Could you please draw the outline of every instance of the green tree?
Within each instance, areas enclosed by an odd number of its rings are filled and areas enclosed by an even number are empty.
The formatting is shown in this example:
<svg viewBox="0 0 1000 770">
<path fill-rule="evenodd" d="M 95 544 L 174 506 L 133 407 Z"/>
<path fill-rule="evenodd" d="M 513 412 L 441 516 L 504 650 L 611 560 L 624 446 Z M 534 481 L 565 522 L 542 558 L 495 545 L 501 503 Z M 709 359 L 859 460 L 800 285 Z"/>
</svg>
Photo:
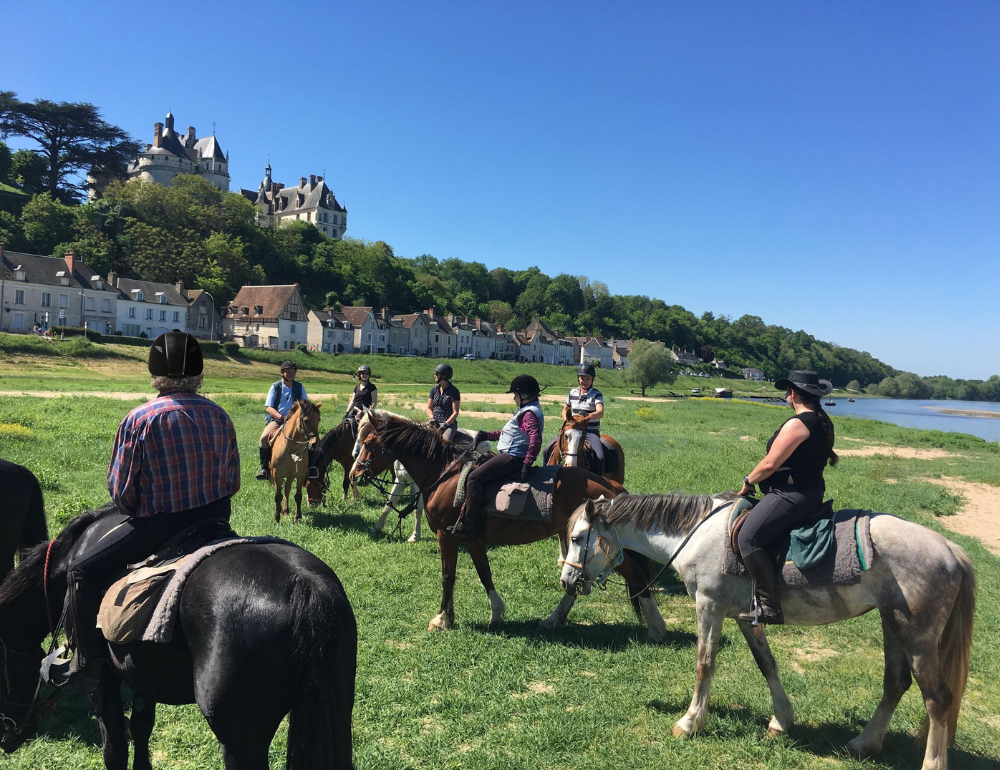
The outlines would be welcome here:
<svg viewBox="0 0 1000 770">
<path fill-rule="evenodd" d="M 846 389 L 850 392 L 860 392 L 861 388 L 860 382 L 856 378 L 847 384 Z"/>
<path fill-rule="evenodd" d="M 46 171 L 46 163 L 44 159 L 30 150 L 21 149 L 13 154 L 11 162 L 10 178 L 13 183 L 26 193 L 37 194 L 43 190 Z"/>
<path fill-rule="evenodd" d="M 31 102 L 20 102 L 13 91 L 0 91 L 0 134 L 18 136 L 32 140 L 39 145 L 37 152 L 46 162 L 46 172 L 42 189 L 63 202 L 74 202 L 85 185 L 72 182 L 70 177 L 79 176 L 92 168 L 114 176 L 123 176 L 128 162 L 139 153 L 140 145 L 123 130 L 103 120 L 97 107 L 88 103 L 55 102 L 42 99 Z"/>
<path fill-rule="evenodd" d="M 23 207 L 21 218 L 22 229 L 29 248 L 36 254 L 51 255 L 58 243 L 71 240 L 74 222 L 74 210 L 55 200 L 48 192 L 35 196 Z"/>
<path fill-rule="evenodd" d="M 661 383 L 672 383 L 676 377 L 671 370 L 671 358 L 665 346 L 645 340 L 636 340 L 633 345 L 628 357 L 628 368 L 623 371 L 623 381 L 640 387 L 642 397 L 647 389 Z"/>
<path fill-rule="evenodd" d="M 513 309 L 508 302 L 497 300 L 489 302 L 487 318 L 494 324 L 502 326 L 506 326 L 514 315 Z"/>
<path fill-rule="evenodd" d="M 12 165 L 12 152 L 4 141 L 0 141 L 0 183 L 11 181 L 10 177 Z"/>
</svg>

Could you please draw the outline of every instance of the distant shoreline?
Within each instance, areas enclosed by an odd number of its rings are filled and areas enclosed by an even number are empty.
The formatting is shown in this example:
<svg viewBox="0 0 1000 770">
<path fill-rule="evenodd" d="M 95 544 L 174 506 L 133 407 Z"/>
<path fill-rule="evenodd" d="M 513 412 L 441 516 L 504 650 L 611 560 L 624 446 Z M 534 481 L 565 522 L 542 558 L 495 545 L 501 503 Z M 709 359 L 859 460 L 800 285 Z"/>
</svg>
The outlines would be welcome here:
<svg viewBox="0 0 1000 770">
<path fill-rule="evenodd" d="M 924 406 L 923 409 L 931 409 L 942 413 L 959 416 L 995 419 L 1000 419 L 1000 411 L 985 410 L 955 409 L 933 406 Z"/>
</svg>

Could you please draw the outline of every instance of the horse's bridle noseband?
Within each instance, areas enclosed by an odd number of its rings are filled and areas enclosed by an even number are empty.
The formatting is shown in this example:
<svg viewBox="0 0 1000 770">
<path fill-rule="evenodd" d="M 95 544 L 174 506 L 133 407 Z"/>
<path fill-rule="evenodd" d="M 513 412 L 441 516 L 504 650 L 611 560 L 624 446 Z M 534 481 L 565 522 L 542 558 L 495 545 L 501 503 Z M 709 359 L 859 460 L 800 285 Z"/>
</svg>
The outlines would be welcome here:
<svg viewBox="0 0 1000 770">
<path fill-rule="evenodd" d="M 615 537 L 617 552 L 612 556 L 610 549 L 610 542 L 598 533 L 594 550 L 599 550 L 604 553 L 607 559 L 607 565 L 598 576 L 591 581 L 586 572 L 585 566 L 590 555 L 590 535 L 595 533 L 594 523 L 590 522 L 591 526 L 588 535 L 587 543 L 583 551 L 583 556 L 579 564 L 561 558 L 558 563 L 566 565 L 576 570 L 578 574 L 578 581 L 581 577 L 585 581 L 590 581 L 597 585 L 603 591 L 606 587 L 606 582 L 611 573 L 624 562 L 624 549 L 621 544 L 617 531 L 614 527 L 610 528 Z"/>
</svg>

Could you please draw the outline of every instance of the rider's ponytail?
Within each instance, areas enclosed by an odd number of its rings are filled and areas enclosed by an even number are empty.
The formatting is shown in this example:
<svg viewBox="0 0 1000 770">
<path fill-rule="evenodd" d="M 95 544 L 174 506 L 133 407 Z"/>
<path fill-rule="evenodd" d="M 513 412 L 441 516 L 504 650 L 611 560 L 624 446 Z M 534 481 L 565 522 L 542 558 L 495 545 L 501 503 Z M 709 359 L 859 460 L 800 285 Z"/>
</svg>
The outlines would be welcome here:
<svg viewBox="0 0 1000 770">
<path fill-rule="evenodd" d="M 820 397 L 800 390 L 796 389 L 805 402 L 817 413 L 826 436 L 828 449 L 828 461 L 830 466 L 834 466 L 839 462 L 839 458 L 833 448 L 835 437 L 835 433 L 833 423 L 829 416 L 822 407 Z"/>
</svg>

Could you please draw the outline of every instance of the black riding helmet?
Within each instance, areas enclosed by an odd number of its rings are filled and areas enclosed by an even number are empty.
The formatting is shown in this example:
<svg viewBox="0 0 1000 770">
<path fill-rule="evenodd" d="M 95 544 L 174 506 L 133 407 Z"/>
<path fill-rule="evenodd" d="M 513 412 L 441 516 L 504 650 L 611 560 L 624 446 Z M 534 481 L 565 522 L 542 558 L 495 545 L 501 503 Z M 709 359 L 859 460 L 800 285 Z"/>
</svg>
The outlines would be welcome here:
<svg viewBox="0 0 1000 770">
<path fill-rule="evenodd" d="M 154 340 L 148 358 L 148 369 L 151 375 L 177 378 L 195 376 L 202 373 L 204 368 L 203 355 L 199 342 L 191 335 L 175 330 L 161 335 Z"/>
<path fill-rule="evenodd" d="M 358 374 L 365 373 L 371 374 L 371 370 L 370 366 L 366 365 L 362 365 L 358 367 L 357 372 Z"/>
<path fill-rule="evenodd" d="M 515 377 L 511 382 L 508 393 L 517 393 L 526 396 L 538 396 L 540 392 L 540 387 L 538 381 L 531 375 L 523 374 Z"/>
<path fill-rule="evenodd" d="M 280 364 L 280 370 L 282 372 L 287 369 L 293 369 L 297 371 L 297 366 L 292 360 L 286 360 Z"/>
<path fill-rule="evenodd" d="M 435 369 L 435 373 L 440 375 L 444 378 L 450 381 L 453 376 L 453 369 L 448 363 L 442 363 L 437 365 Z"/>
<path fill-rule="evenodd" d="M 593 364 L 587 363 L 581 364 L 578 368 L 578 376 L 587 375 L 592 377 L 592 378 L 596 377 L 596 370 Z"/>
</svg>

